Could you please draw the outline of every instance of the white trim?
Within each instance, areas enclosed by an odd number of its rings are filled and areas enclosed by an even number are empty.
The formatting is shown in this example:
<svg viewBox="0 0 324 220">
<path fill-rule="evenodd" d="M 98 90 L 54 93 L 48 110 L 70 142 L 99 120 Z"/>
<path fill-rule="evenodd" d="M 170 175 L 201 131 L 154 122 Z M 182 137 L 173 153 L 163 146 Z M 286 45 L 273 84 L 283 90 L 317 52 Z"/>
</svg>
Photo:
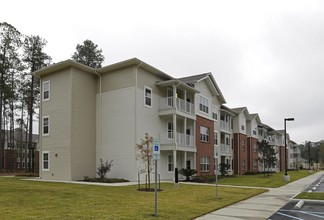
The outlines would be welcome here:
<svg viewBox="0 0 324 220">
<path fill-rule="evenodd" d="M 152 108 L 153 102 L 153 93 L 152 88 L 145 86 L 144 87 L 144 106 L 150 108 Z M 147 105 L 146 102 L 146 90 L 150 90 L 151 94 L 151 97 L 149 97 L 151 100 L 151 105 Z"/>
<path fill-rule="evenodd" d="M 48 115 L 44 116 L 42 118 L 42 136 L 49 136 L 50 134 L 50 116 Z M 47 118 L 48 120 L 48 133 L 44 133 L 44 119 Z"/>
<path fill-rule="evenodd" d="M 173 140 L 174 139 L 173 135 L 174 137 L 174 126 L 172 121 L 167 121 L 167 139 L 169 140 Z M 169 137 L 169 123 L 172 124 L 172 130 L 171 135 L 172 133 L 172 138 Z"/>
<path fill-rule="evenodd" d="M 173 173 L 174 171 L 174 163 L 173 154 L 168 154 L 167 157 L 167 172 L 169 173 Z M 169 164 L 172 164 L 173 166 L 170 172 L 169 168 Z M 169 156 L 171 156 L 171 161 L 169 161 Z"/>
<path fill-rule="evenodd" d="M 44 81 L 42 84 L 42 101 L 49 101 L 50 99 L 50 81 L 48 80 L 49 81 Z M 44 88 L 45 88 L 45 84 L 47 84 L 48 82 L 48 98 L 44 99 L 44 92 L 46 92 Z"/>
<path fill-rule="evenodd" d="M 209 103 L 209 99 L 206 97 L 202 95 L 199 95 L 198 106 L 198 110 L 203 113 L 209 115 L 210 111 Z M 208 111 L 206 112 L 202 110 L 200 110 L 200 103 L 203 107 L 204 105 L 207 109 L 206 110 Z M 207 100 L 207 105 L 206 105 L 202 103 L 201 104 L 201 99 L 199 98 L 202 98 L 206 100 Z"/>
<path fill-rule="evenodd" d="M 42 171 L 50 171 L 50 152 L 48 151 L 43 151 L 42 154 Z M 48 161 L 47 159 L 48 164 L 48 168 L 46 170 L 44 167 L 44 154 L 48 154 Z"/>
<path fill-rule="evenodd" d="M 214 146 L 218 146 L 219 144 L 219 138 L 218 131 L 214 131 L 214 137 L 213 142 L 214 140 Z M 217 144 L 215 144 L 215 132 L 217 136 Z"/>
</svg>

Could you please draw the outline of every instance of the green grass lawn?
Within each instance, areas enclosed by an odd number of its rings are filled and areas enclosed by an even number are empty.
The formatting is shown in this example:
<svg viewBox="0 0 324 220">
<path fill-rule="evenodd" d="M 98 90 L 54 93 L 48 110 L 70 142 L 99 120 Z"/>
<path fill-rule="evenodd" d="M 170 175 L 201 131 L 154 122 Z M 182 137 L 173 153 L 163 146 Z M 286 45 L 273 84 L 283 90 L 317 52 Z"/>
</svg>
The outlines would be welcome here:
<svg viewBox="0 0 324 220">
<path fill-rule="evenodd" d="M 181 184 L 177 187 L 171 183 L 165 183 L 161 184 L 162 191 L 158 193 L 158 217 L 153 217 L 154 209 L 154 193 L 137 191 L 137 186 L 115 187 L 85 185 L 43 182 L 22 180 L 21 178 L 7 177 L 0 177 L 0 219 L 191 219 L 256 195 L 266 191 L 262 189 L 248 189 L 224 187 L 219 187 L 219 199 L 216 200 L 215 187 L 211 186 L 202 186 Z"/>
<path fill-rule="evenodd" d="M 219 179 L 219 184 L 227 185 L 246 186 L 266 187 L 270 188 L 279 187 L 288 183 L 283 181 L 283 176 L 284 174 L 285 173 L 282 172 L 278 173 L 270 174 L 270 176 L 264 176 L 263 174 L 257 175 L 247 175 L 228 177 L 223 178 Z M 301 170 L 299 171 L 289 171 L 288 173 L 290 176 L 291 183 L 292 182 L 305 177 L 309 175 L 308 170 Z"/>
<path fill-rule="evenodd" d="M 304 192 L 300 194 L 295 197 L 297 199 L 303 199 L 318 200 L 324 200 L 324 192 L 315 192 L 307 193 L 309 192 Z"/>
</svg>

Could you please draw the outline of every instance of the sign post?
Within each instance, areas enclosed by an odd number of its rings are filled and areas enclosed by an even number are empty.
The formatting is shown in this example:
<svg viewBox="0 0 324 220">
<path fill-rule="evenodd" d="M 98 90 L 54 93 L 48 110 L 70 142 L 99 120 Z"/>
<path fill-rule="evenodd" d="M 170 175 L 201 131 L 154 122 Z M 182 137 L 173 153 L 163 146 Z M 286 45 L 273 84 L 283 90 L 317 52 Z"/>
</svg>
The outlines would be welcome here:
<svg viewBox="0 0 324 220">
<path fill-rule="evenodd" d="M 215 169 L 216 183 L 216 199 L 218 199 L 218 149 L 216 149 L 215 152 L 215 167 L 216 165 Z"/>
<path fill-rule="evenodd" d="M 155 203 L 154 216 L 157 217 L 157 171 L 158 173 L 157 166 L 157 161 L 159 160 L 160 156 L 160 144 L 159 140 L 155 139 L 153 141 L 153 159 L 155 162 Z"/>
</svg>

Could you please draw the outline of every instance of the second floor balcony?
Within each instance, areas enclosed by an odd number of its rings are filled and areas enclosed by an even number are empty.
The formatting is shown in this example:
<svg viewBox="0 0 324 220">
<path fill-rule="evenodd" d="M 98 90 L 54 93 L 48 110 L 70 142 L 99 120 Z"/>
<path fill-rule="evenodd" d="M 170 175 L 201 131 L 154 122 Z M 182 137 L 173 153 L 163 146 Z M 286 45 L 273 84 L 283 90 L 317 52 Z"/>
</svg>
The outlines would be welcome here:
<svg viewBox="0 0 324 220">
<path fill-rule="evenodd" d="M 193 150 L 195 150 L 195 140 L 193 135 L 188 135 L 181 133 L 176 132 L 176 136 L 174 139 L 173 135 L 174 137 L 173 133 L 169 132 L 167 133 L 160 133 L 160 144 L 162 145 L 166 145 L 175 147 L 175 146 L 179 147 L 186 148 Z M 160 148 L 163 150 L 163 147 Z"/>
<path fill-rule="evenodd" d="M 230 145 L 222 144 L 221 145 L 220 151 L 221 155 L 232 156 L 233 152 L 233 151 Z"/>
<path fill-rule="evenodd" d="M 174 106 L 173 97 L 165 97 L 167 98 L 162 98 L 160 99 L 159 110 L 161 115 L 174 114 L 174 113 L 181 114 L 184 116 L 189 116 L 194 117 L 195 115 L 195 107 L 193 103 L 191 103 L 179 98 L 176 98 Z"/>
<path fill-rule="evenodd" d="M 223 130 L 230 132 L 232 130 L 230 122 L 227 122 L 223 120 L 220 120 L 220 128 Z"/>
</svg>

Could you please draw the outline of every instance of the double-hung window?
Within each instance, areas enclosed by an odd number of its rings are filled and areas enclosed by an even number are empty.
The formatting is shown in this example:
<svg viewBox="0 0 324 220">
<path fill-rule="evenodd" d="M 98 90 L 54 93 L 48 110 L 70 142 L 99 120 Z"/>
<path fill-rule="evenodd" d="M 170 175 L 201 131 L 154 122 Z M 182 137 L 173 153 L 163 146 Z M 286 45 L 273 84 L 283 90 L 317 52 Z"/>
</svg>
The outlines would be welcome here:
<svg viewBox="0 0 324 220">
<path fill-rule="evenodd" d="M 43 160 L 42 167 L 43 171 L 49 171 L 50 169 L 50 165 L 49 161 L 50 163 L 49 157 L 49 153 L 48 151 L 44 151 L 43 154 L 43 158 L 42 162 Z"/>
<path fill-rule="evenodd" d="M 200 141 L 203 142 L 209 143 L 209 128 L 202 126 L 200 126 Z"/>
<path fill-rule="evenodd" d="M 148 87 L 144 87 L 144 105 L 147 107 L 152 107 L 152 89 Z"/>
<path fill-rule="evenodd" d="M 208 99 L 202 96 L 199 96 L 199 110 L 203 112 L 208 114 L 209 112 L 209 108 Z"/>
<path fill-rule="evenodd" d="M 43 136 L 49 135 L 50 131 L 50 120 L 49 116 L 43 116 L 42 121 L 42 132 Z"/>
<path fill-rule="evenodd" d="M 208 172 L 209 170 L 209 157 L 204 156 L 206 157 L 201 157 L 200 160 L 200 166 L 201 172 Z"/>
<path fill-rule="evenodd" d="M 245 171 L 246 167 L 246 165 L 245 160 L 242 160 L 242 170 Z"/>
<path fill-rule="evenodd" d="M 217 106 L 212 105 L 212 117 L 214 120 L 218 120 L 218 110 Z"/>
<path fill-rule="evenodd" d="M 43 101 L 47 101 L 50 100 L 50 81 L 47 81 L 43 82 Z"/>
<path fill-rule="evenodd" d="M 218 133 L 214 131 L 214 145 L 216 145 L 217 147 L 218 143 Z"/>
<path fill-rule="evenodd" d="M 173 122 L 168 122 L 168 129 L 167 127 L 168 133 L 168 139 L 173 139 Z"/>
<path fill-rule="evenodd" d="M 173 155 L 169 154 L 171 155 L 168 155 L 168 172 L 173 172 L 174 170 Z"/>
</svg>

